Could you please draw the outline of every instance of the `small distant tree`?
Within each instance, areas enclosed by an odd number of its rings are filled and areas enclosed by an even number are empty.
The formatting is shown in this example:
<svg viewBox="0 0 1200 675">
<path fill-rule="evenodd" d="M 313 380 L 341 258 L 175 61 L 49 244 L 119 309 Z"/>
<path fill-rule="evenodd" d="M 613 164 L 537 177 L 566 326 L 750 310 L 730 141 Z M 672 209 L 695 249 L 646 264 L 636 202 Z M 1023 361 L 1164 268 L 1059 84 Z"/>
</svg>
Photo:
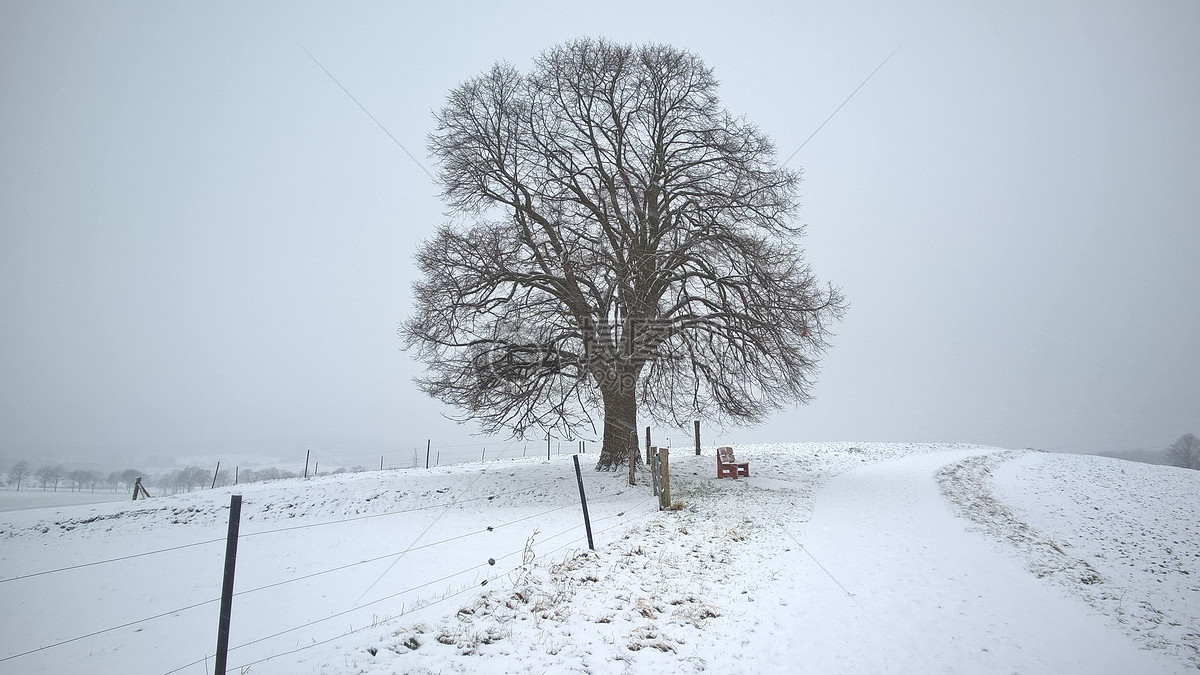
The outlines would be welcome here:
<svg viewBox="0 0 1200 675">
<path fill-rule="evenodd" d="M 133 469 L 126 469 L 118 474 L 121 483 L 128 489 L 132 489 L 133 486 L 138 478 L 144 476 L 144 472 Z"/>
<path fill-rule="evenodd" d="M 1200 469 L 1200 440 L 1194 435 L 1189 433 L 1181 437 L 1168 448 L 1167 454 L 1169 463 L 1174 466 L 1192 469 Z"/>
<path fill-rule="evenodd" d="M 15 485 L 18 492 L 22 482 L 30 476 L 30 472 L 28 463 L 22 460 L 13 465 L 8 474 L 8 482 Z"/>
<path fill-rule="evenodd" d="M 78 469 L 68 472 L 65 477 L 75 491 L 81 491 L 86 484 L 88 477 L 88 472 L 83 470 Z"/>
<path fill-rule="evenodd" d="M 83 471 L 84 475 L 84 481 L 91 491 L 95 492 L 97 485 L 103 480 L 103 476 L 99 472 L 92 470 Z"/>
<path fill-rule="evenodd" d="M 186 469 L 188 477 L 188 492 L 194 487 L 206 488 L 211 485 L 213 476 L 212 470 L 194 466 Z"/>
<path fill-rule="evenodd" d="M 49 485 L 53 485 L 53 490 L 57 491 L 58 485 L 66 475 L 66 471 L 64 467 L 60 465 L 47 465 L 38 469 L 36 476 L 42 480 L 42 487 L 45 491 Z"/>
<path fill-rule="evenodd" d="M 163 477 L 163 483 L 171 488 L 173 494 L 177 494 L 188 489 L 188 473 L 186 469 L 182 469 L 173 471 Z"/>
</svg>

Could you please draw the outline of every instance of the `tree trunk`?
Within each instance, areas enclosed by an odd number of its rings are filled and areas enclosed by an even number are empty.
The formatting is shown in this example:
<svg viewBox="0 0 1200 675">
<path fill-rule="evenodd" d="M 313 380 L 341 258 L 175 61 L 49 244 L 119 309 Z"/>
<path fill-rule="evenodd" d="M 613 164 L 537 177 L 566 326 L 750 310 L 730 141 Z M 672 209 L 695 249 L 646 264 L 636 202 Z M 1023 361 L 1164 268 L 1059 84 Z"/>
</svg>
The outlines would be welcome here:
<svg viewBox="0 0 1200 675">
<path fill-rule="evenodd" d="M 636 389 L 632 387 L 623 387 L 619 384 L 603 391 L 604 415 L 603 443 L 596 470 L 614 470 L 627 466 L 630 449 L 630 432 L 637 430 L 637 416 Z M 633 451 L 640 458 L 636 446 Z"/>
</svg>

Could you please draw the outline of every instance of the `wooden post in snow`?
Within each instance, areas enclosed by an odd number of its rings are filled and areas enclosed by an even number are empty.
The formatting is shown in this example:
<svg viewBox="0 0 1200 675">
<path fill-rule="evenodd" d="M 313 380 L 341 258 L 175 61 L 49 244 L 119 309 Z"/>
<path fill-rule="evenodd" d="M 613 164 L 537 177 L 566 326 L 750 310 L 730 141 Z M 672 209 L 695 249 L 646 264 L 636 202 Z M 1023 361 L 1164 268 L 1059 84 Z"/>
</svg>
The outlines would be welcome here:
<svg viewBox="0 0 1200 675">
<path fill-rule="evenodd" d="M 658 486 L 660 501 L 660 510 L 669 508 L 671 505 L 670 493 L 669 448 L 659 448 L 657 457 L 659 467 Z"/>
<path fill-rule="evenodd" d="M 629 440 L 629 485 L 633 486 L 636 485 L 635 476 L 635 470 L 638 457 L 637 438 L 637 434 L 636 430 L 631 430 Z"/>
<path fill-rule="evenodd" d="M 660 480 L 659 472 L 658 455 L 660 449 L 656 447 L 647 447 L 648 464 L 651 469 L 651 479 L 652 493 L 657 497 L 660 492 L 659 484 Z"/>
</svg>

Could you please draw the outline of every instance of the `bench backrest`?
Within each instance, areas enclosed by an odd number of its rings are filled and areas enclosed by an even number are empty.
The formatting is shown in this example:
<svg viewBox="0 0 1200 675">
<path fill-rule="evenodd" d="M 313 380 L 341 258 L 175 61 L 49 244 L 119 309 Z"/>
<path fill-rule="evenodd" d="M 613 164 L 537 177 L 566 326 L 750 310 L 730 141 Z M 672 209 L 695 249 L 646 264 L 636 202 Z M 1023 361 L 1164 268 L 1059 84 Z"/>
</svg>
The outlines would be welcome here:
<svg viewBox="0 0 1200 675">
<path fill-rule="evenodd" d="M 731 447 L 726 446 L 717 448 L 717 457 L 719 463 L 732 463 L 736 461 Z"/>
</svg>

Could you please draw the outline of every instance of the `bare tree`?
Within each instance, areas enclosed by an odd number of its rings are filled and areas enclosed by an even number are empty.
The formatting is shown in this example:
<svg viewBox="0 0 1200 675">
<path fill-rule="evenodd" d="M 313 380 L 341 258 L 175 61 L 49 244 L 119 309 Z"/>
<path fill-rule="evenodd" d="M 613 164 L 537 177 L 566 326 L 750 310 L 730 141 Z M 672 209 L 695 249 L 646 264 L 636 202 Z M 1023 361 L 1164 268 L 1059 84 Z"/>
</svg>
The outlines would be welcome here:
<svg viewBox="0 0 1200 675">
<path fill-rule="evenodd" d="M 8 473 L 8 480 L 10 484 L 15 484 L 17 492 L 19 491 L 22 482 L 30 476 L 29 464 L 23 460 L 14 464 Z"/>
<path fill-rule="evenodd" d="M 1181 437 L 1168 448 L 1167 456 L 1170 465 L 1192 469 L 1200 469 L 1200 440 L 1194 435 L 1189 433 Z"/>
<path fill-rule="evenodd" d="M 146 475 L 144 472 L 133 469 L 127 469 L 115 474 L 121 482 L 125 485 L 126 489 L 132 489 L 138 478 L 142 477 Z"/>
<path fill-rule="evenodd" d="M 103 480 L 103 476 L 98 471 L 92 470 L 88 470 L 84 472 L 84 480 L 92 492 L 95 492 L 96 486 Z"/>
<path fill-rule="evenodd" d="M 526 75 L 504 63 L 452 90 L 428 146 L 439 161 L 443 198 L 459 222 L 444 225 L 416 253 L 422 276 L 414 285 L 416 312 L 399 329 L 404 342 L 429 368 L 418 384 L 427 393 L 457 407 L 489 433 L 538 434 L 553 427 L 569 438 L 578 424 L 595 426 L 594 410 L 603 409 L 603 443 L 598 468 L 611 468 L 628 458 L 630 431 L 636 429 L 639 405 L 655 420 L 677 424 L 699 415 L 721 422 L 753 423 L 788 402 L 808 402 L 819 357 L 828 346 L 828 324 L 842 315 L 846 303 L 838 289 L 817 283 L 797 244 L 803 228 L 792 223 L 799 174 L 776 165 L 773 144 L 758 128 L 720 107 L 714 73 L 692 54 L 664 45 L 629 46 L 584 39 L 551 48 Z"/>
<path fill-rule="evenodd" d="M 56 492 L 59 484 L 66 474 L 65 468 L 60 465 L 47 465 L 37 469 L 36 476 L 42 480 L 42 487 L 44 491 L 51 483 L 55 492 Z"/>
</svg>

